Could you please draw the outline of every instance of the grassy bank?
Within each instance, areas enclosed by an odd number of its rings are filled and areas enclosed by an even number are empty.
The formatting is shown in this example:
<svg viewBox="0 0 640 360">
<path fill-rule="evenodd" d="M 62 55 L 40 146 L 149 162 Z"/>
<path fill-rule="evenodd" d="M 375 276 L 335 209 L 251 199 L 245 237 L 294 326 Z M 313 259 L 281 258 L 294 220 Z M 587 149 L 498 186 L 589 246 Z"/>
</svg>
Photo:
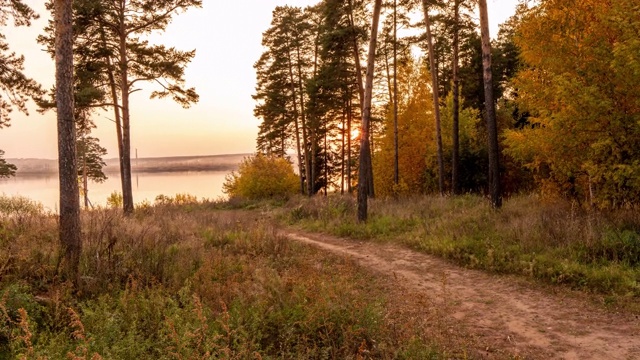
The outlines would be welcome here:
<svg viewBox="0 0 640 360">
<path fill-rule="evenodd" d="M 563 202 L 544 202 L 534 196 L 522 196 L 509 199 L 501 210 L 493 211 L 485 199 L 473 195 L 453 198 L 427 197 L 399 200 L 373 200 L 370 204 L 370 221 L 364 225 L 355 221 L 355 204 L 353 198 L 336 196 L 327 198 L 297 199 L 289 203 L 282 218 L 287 222 L 311 231 L 325 231 L 335 235 L 361 239 L 400 243 L 421 251 L 439 256 L 467 267 L 501 273 L 517 274 L 554 284 L 561 284 L 602 295 L 605 302 L 627 299 L 637 299 L 640 295 L 640 215 L 635 211 L 616 211 L 607 213 L 583 210 Z"/>
<path fill-rule="evenodd" d="M 123 218 L 117 211 L 103 210 L 83 213 L 84 253 L 81 262 L 81 283 L 78 290 L 58 281 L 56 275 L 58 256 L 56 219 L 27 204 L 0 214 L 0 358 L 53 359 L 367 359 L 412 359 L 445 358 L 465 350 L 458 343 L 453 353 L 440 350 L 406 311 L 399 311 L 387 285 L 376 280 L 348 261 L 330 256 L 280 237 L 272 226 L 255 212 L 214 209 L 214 204 L 190 204 L 178 206 L 145 206 L 132 218 Z"/>
</svg>

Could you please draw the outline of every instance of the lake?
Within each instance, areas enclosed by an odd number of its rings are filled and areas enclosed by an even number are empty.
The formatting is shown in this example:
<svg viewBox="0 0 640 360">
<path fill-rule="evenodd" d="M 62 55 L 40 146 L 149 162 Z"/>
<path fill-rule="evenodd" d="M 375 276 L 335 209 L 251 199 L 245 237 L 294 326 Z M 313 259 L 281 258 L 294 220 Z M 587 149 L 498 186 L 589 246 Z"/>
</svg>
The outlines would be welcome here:
<svg viewBox="0 0 640 360">
<path fill-rule="evenodd" d="M 222 187 L 226 175 L 231 171 L 199 171 L 197 172 L 171 172 L 149 173 L 134 173 L 132 180 L 134 202 L 139 203 L 146 200 L 152 203 L 159 194 L 170 196 L 187 193 L 195 196 L 199 199 L 203 198 L 216 199 L 223 196 Z M 57 212 L 59 200 L 59 190 L 58 175 L 51 174 L 39 176 L 30 175 L 26 176 L 18 176 L 8 179 L 0 179 L 0 194 L 24 196 L 43 204 L 45 208 Z M 89 182 L 89 199 L 94 206 L 99 205 L 104 206 L 109 195 L 114 192 L 121 192 L 121 186 L 119 174 L 108 174 L 109 178 L 103 183 L 98 184 Z"/>
</svg>

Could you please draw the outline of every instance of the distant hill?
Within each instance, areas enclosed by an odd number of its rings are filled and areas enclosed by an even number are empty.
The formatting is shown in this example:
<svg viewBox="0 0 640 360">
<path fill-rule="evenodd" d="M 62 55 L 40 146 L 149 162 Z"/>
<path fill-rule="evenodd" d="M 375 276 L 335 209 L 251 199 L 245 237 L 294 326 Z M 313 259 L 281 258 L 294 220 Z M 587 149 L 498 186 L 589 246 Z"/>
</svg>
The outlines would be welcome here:
<svg viewBox="0 0 640 360">
<path fill-rule="evenodd" d="M 132 172 L 137 173 L 170 172 L 197 171 L 230 171 L 235 170 L 243 159 L 251 154 L 228 154 L 224 155 L 190 156 L 143 158 L 131 159 Z M 57 160 L 45 159 L 7 159 L 8 162 L 14 164 L 18 167 L 17 175 L 30 175 L 53 174 L 57 174 Z M 118 158 L 112 158 L 110 159 L 105 159 L 106 166 L 104 172 L 110 174 L 115 174 L 119 173 Z"/>
</svg>

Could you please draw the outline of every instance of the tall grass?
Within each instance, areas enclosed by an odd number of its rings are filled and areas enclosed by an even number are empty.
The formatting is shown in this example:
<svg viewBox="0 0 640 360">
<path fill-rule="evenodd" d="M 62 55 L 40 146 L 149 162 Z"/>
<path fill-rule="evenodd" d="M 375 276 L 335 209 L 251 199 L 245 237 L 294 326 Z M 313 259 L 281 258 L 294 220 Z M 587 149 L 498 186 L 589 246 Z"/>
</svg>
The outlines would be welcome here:
<svg viewBox="0 0 640 360">
<path fill-rule="evenodd" d="M 257 212 L 215 210 L 219 205 L 190 203 L 186 205 L 145 206 L 131 218 L 122 217 L 118 211 L 104 209 L 82 213 L 84 251 L 81 261 L 81 284 L 75 289 L 57 279 L 58 243 L 55 216 L 35 213 L 19 221 L 11 217 L 0 216 L 0 358 L 55 359 L 301 359 L 437 358 L 441 357 L 418 327 L 409 325 L 401 329 L 388 326 L 390 322 L 411 324 L 393 310 L 384 287 L 348 260 L 327 256 L 314 249 L 286 240 Z"/>
<path fill-rule="evenodd" d="M 370 240 L 395 242 L 451 260 L 463 266 L 501 273 L 519 274 L 555 284 L 561 284 L 595 293 L 633 298 L 640 297 L 640 215 L 636 211 L 624 210 L 609 212 L 588 211 L 561 201 L 544 201 L 533 195 L 514 197 L 505 202 L 503 209 L 495 212 L 484 198 L 469 195 L 454 198 L 426 197 L 396 200 L 372 200 L 370 221 L 365 224 L 356 223 L 354 215 L 354 201 L 349 197 L 337 197 L 293 200 L 288 205 L 283 220 L 313 231 L 326 231 L 336 235 Z"/>
</svg>

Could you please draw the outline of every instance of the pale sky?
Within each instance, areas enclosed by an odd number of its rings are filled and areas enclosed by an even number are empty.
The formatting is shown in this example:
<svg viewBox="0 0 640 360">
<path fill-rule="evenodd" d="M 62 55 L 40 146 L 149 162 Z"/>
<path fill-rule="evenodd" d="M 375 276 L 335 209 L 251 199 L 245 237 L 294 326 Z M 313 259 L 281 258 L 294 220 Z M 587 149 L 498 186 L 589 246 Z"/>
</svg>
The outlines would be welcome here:
<svg viewBox="0 0 640 360">
<path fill-rule="evenodd" d="M 316 4 L 320 0 L 204 0 L 203 8 L 191 10 L 175 17 L 173 22 L 165 32 L 152 37 L 152 41 L 185 50 L 196 49 L 196 57 L 188 66 L 186 72 L 187 87 L 194 86 L 200 97 L 199 103 L 186 110 L 169 100 L 149 100 L 150 90 L 133 93 L 131 100 L 132 155 L 137 149 L 140 157 L 176 156 L 245 153 L 254 152 L 259 122 L 253 115 L 255 79 L 253 65 L 263 51 L 261 44 L 262 33 L 270 26 L 272 10 L 279 5 L 305 6 Z M 57 158 L 57 142 L 55 113 L 39 114 L 32 105 L 29 117 L 13 111 L 11 127 L 0 130 L 0 149 L 5 150 L 7 158 Z M 54 63 L 35 41 L 47 22 L 49 14 L 44 10 L 44 0 L 24 0 L 42 16 L 30 28 L 9 26 L 0 30 L 7 37 L 12 51 L 26 56 L 25 72 L 49 89 L 54 83 Z M 117 143 L 115 137 L 115 124 L 108 119 L 110 115 L 95 114 L 94 119 L 98 127 L 94 132 L 108 152 L 108 157 L 117 157 Z M 497 26 L 513 14 L 516 0 L 488 0 L 492 36 L 497 35 Z"/>
</svg>

